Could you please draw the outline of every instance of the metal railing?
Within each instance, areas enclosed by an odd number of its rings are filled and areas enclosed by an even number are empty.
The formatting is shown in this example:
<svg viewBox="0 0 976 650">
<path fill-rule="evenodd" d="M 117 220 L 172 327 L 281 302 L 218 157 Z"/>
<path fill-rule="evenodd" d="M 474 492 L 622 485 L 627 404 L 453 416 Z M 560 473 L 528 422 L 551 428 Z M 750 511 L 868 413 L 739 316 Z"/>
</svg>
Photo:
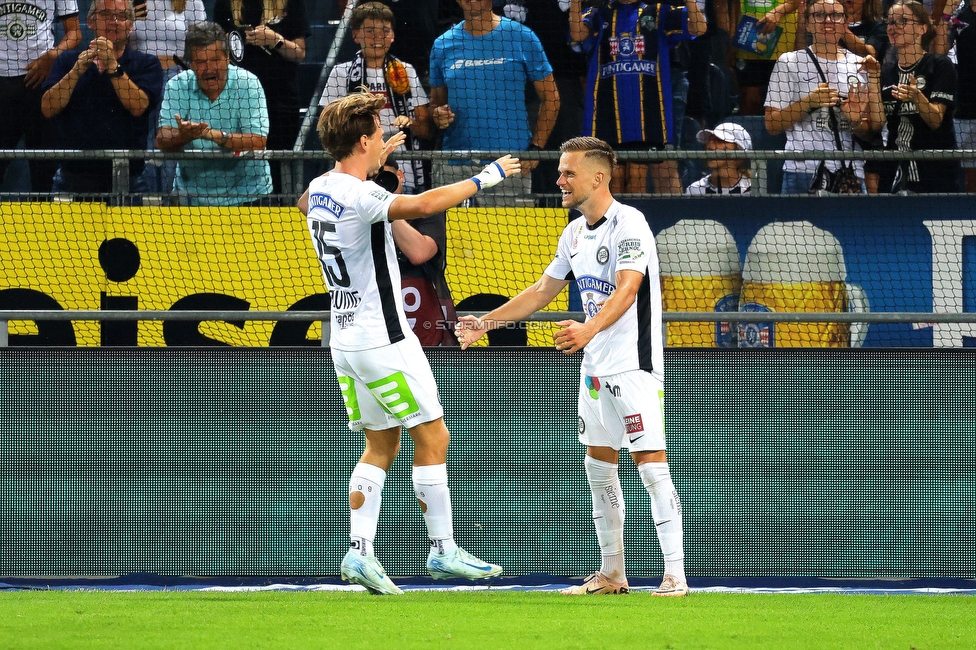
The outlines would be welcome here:
<svg viewBox="0 0 976 650">
<path fill-rule="evenodd" d="M 0 348 L 9 345 L 8 321 L 236 321 L 240 320 L 261 321 L 319 321 L 322 325 L 322 346 L 328 347 L 330 311 L 260 311 L 178 310 L 0 310 Z M 780 322 L 801 323 L 805 322 L 876 323 L 976 323 L 976 313 L 894 312 L 664 312 L 661 319 L 665 322 Z M 523 322 L 553 322 L 563 320 L 585 321 L 584 312 L 566 311 L 545 311 L 526 317 Z M 471 315 L 482 317 L 488 312 L 471 311 Z"/>
<path fill-rule="evenodd" d="M 200 150 L 191 150 L 173 153 L 149 150 L 95 150 L 77 151 L 18 149 L 0 149 L 0 159 L 112 160 L 113 195 L 127 195 L 129 191 L 129 160 L 144 160 L 157 164 L 167 160 L 193 159 L 234 160 L 246 159 L 280 161 L 286 170 L 286 194 L 297 197 L 303 192 L 306 183 L 303 162 L 328 162 L 333 159 L 325 151 L 309 151 L 264 150 L 235 153 Z M 749 160 L 751 165 L 753 196 L 769 196 L 766 162 L 771 161 L 804 160 L 893 161 L 917 160 L 922 161 L 976 161 L 976 150 L 958 149 L 902 152 L 890 151 L 846 151 L 841 155 L 836 151 L 788 151 L 782 150 L 710 151 L 669 150 L 649 152 L 622 151 L 617 153 L 619 161 L 676 160 L 703 161 L 721 159 Z M 405 151 L 396 153 L 399 160 L 421 159 L 436 162 L 458 160 L 476 162 L 494 159 L 510 153 L 524 160 L 557 161 L 560 155 L 558 151 L 463 150 L 459 151 Z"/>
</svg>

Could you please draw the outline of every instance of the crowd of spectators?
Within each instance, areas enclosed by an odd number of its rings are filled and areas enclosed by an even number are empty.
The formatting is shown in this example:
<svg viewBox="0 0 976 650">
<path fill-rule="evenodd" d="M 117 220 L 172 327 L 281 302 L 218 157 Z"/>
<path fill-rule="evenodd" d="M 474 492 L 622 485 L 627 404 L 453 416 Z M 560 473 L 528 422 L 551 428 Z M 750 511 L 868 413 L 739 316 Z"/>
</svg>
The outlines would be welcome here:
<svg viewBox="0 0 976 650">
<path fill-rule="evenodd" d="M 845 164 L 843 152 L 869 150 L 915 151 L 976 148 L 976 29 L 970 0 L 513 0 L 377 0 L 358 3 L 350 24 L 353 53 L 330 68 L 319 105 L 364 87 L 390 98 L 381 118 L 385 135 L 406 131 L 406 151 L 553 151 L 570 136 L 593 134 L 629 155 L 613 185 L 617 193 L 730 193 L 728 185 L 711 192 L 717 166 L 703 162 L 685 168 L 655 152 L 686 148 L 742 147 L 743 138 L 720 139 L 733 123 L 752 139 L 784 133 L 788 151 L 838 150 L 837 161 L 785 161 L 782 186 L 768 189 L 793 194 L 810 192 L 821 168 L 832 174 Z M 19 41 L 0 49 L 0 147 L 40 149 L 283 150 L 294 148 L 308 101 L 299 73 L 314 34 L 305 0 L 38 0 L 0 38 Z M 145 164 L 141 157 L 129 160 L 129 192 L 159 193 L 182 203 L 246 204 L 293 191 L 277 161 L 235 160 L 226 157 Z M 857 162 L 853 167 L 865 193 L 976 191 L 976 161 L 920 160 Z M 33 159 L 30 164 L 30 185 L 35 197 L 62 192 L 78 195 L 110 192 L 117 179 L 110 160 Z M 513 207 L 544 202 L 535 195 L 554 194 L 555 162 L 524 160 L 522 179 L 478 196 L 479 205 Z M 484 161 L 461 155 L 455 159 L 403 157 L 404 192 L 411 193 L 471 175 Z M 213 39 L 218 25 L 225 41 L 188 51 L 192 25 L 203 25 Z M 335 19 L 342 14 L 345 1 L 331 0 Z M 734 108 L 714 115 L 732 97 Z M 739 160 L 728 172 L 745 170 Z M 1 160 L 0 182 L 9 163 Z"/>
</svg>

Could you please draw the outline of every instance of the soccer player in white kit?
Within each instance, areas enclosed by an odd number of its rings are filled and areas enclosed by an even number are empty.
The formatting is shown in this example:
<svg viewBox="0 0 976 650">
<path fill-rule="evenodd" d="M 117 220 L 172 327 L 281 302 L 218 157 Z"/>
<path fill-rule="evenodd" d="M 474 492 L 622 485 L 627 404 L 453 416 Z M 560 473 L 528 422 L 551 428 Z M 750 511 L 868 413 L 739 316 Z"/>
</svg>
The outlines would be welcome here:
<svg viewBox="0 0 976 650">
<path fill-rule="evenodd" d="M 386 101 L 385 96 L 363 92 L 343 97 L 325 107 L 318 121 L 318 132 L 324 147 L 337 161 L 333 170 L 313 180 L 297 204 L 307 217 L 312 239 L 331 297 L 331 346 L 337 377 L 353 431 L 365 430 L 365 450 L 350 479 L 350 547 L 341 564 L 341 577 L 379 595 L 403 593 L 388 577 L 373 550 L 384 480 L 399 450 L 401 426 L 406 428 L 415 444 L 412 480 L 432 544 L 426 565 L 434 578 L 484 579 L 499 575 L 503 568 L 482 561 L 458 547 L 454 539 L 446 460 L 449 438 L 434 378 L 419 342 L 409 326 L 403 308 L 399 270 L 391 230 L 391 220 L 425 217 L 452 207 L 520 170 L 518 159 L 505 155 L 470 179 L 415 195 L 393 195 L 366 178 L 379 171 L 386 156 L 404 141 L 401 133 L 384 142 L 378 115 Z"/>
<path fill-rule="evenodd" d="M 521 321 L 551 302 L 575 277 L 586 315 L 585 322 L 561 321 L 554 337 L 555 347 L 568 355 L 584 349 L 578 405 L 580 442 L 586 446 L 585 469 L 592 496 L 594 521 L 602 557 L 602 567 L 583 583 L 561 592 L 568 595 L 628 593 L 629 588 L 625 570 L 623 536 L 625 506 L 617 471 L 620 448 L 627 445 L 651 499 L 652 513 L 665 562 L 664 578 L 654 595 L 683 597 L 689 593 L 684 567 L 681 503 L 671 478 L 665 450 L 663 406 L 663 349 L 659 268 L 654 238 L 642 213 L 613 199 L 609 186 L 617 156 L 606 142 L 592 137 L 576 137 L 562 144 L 557 184 L 562 192 L 562 205 L 583 213 L 566 227 L 559 240 L 556 255 L 539 280 L 505 304 L 480 318 L 461 316 L 455 330 L 464 349 L 491 329 Z"/>
</svg>

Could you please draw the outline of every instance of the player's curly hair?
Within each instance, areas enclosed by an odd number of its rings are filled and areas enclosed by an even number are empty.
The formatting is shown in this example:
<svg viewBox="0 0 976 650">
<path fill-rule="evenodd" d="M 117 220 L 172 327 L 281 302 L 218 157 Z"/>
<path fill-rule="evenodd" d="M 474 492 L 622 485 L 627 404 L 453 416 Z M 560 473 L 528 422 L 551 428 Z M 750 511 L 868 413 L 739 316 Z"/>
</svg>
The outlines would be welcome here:
<svg viewBox="0 0 976 650">
<path fill-rule="evenodd" d="M 578 136 L 566 141 L 561 145 L 560 149 L 561 153 L 583 152 L 585 158 L 590 158 L 599 160 L 609 167 L 611 175 L 617 164 L 616 154 L 609 144 L 602 140 L 594 137 L 582 136 Z"/>
<path fill-rule="evenodd" d="M 350 156 L 362 136 L 372 137 L 377 128 L 376 119 L 386 102 L 385 96 L 371 93 L 364 86 L 361 92 L 356 92 L 331 102 L 323 110 L 318 120 L 317 131 L 323 147 L 335 160 L 340 161 Z"/>
</svg>

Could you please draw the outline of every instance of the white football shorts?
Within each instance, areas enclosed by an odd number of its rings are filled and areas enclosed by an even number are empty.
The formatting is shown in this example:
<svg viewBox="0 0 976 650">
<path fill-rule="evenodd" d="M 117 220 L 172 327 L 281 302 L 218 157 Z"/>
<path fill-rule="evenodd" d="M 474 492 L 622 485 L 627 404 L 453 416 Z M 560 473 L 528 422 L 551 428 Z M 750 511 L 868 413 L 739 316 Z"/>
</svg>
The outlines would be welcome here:
<svg viewBox="0 0 976 650">
<path fill-rule="evenodd" d="M 581 376 L 578 410 L 579 420 L 579 441 L 586 446 L 610 447 L 614 449 L 629 448 L 630 452 L 657 451 L 666 449 L 663 412 L 664 391 L 663 382 L 648 372 L 637 370 L 604 377 Z"/>
<path fill-rule="evenodd" d="M 371 430 L 382 430 L 401 425 L 408 428 L 443 417 L 443 409 L 439 399 L 437 386 L 428 361 L 418 340 L 413 336 L 395 344 L 374 349 L 357 351 L 332 350 L 335 371 L 349 419 L 349 427 L 352 431 Z"/>
</svg>

